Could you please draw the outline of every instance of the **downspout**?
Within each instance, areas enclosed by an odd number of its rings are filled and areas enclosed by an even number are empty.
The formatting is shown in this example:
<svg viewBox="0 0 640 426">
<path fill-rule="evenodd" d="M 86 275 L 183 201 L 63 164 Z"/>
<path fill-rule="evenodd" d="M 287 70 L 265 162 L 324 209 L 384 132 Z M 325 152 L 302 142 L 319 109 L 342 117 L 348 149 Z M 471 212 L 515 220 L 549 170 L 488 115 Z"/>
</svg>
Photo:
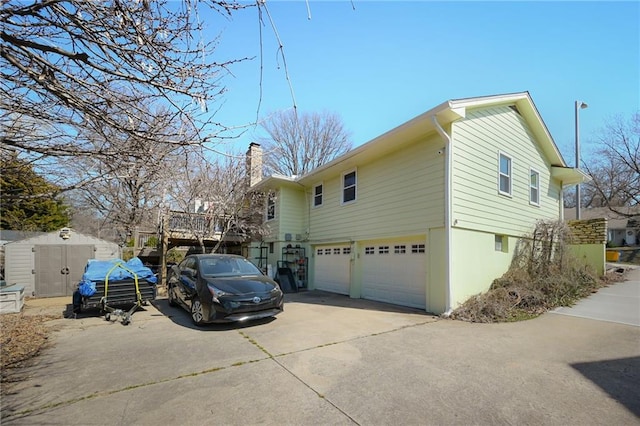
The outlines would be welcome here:
<svg viewBox="0 0 640 426">
<path fill-rule="evenodd" d="M 451 268 L 452 246 L 452 227 L 451 212 L 452 208 L 451 203 L 451 186 L 452 164 L 452 158 L 451 151 L 452 141 L 451 137 L 447 134 L 438 121 L 436 115 L 432 115 L 431 119 L 437 131 L 446 143 L 444 152 L 445 156 L 444 196 L 445 212 L 445 251 L 446 255 L 445 268 L 445 279 L 446 283 L 445 302 L 445 311 L 442 315 L 447 318 L 452 313 L 451 301 Z"/>
<path fill-rule="evenodd" d="M 561 222 L 564 222 L 564 184 L 561 180 L 560 184 L 560 188 L 559 217 Z"/>
</svg>

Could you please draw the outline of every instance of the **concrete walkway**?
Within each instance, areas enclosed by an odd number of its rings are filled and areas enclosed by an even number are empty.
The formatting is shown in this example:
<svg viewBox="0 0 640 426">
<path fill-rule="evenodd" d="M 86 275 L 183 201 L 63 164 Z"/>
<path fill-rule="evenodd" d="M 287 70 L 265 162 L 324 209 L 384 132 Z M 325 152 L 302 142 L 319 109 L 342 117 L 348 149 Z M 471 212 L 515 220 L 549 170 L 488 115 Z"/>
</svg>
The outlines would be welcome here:
<svg viewBox="0 0 640 426">
<path fill-rule="evenodd" d="M 556 309 L 551 313 L 625 324 L 640 327 L 640 267 L 637 267 L 627 272 L 626 281 L 614 284 L 601 289 L 587 298 L 580 301 L 572 307 L 562 307 Z"/>
</svg>

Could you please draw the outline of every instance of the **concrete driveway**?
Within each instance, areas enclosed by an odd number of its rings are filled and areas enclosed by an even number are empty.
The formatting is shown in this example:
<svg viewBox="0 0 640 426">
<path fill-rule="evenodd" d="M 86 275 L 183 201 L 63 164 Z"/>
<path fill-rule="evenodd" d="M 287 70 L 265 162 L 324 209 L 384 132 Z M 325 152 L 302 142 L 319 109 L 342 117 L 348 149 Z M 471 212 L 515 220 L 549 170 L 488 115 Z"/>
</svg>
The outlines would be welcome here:
<svg viewBox="0 0 640 426">
<path fill-rule="evenodd" d="M 168 307 L 164 299 L 134 314 L 132 325 L 104 321 L 102 317 L 54 320 L 57 331 L 36 365 L 24 371 L 26 380 L 13 384 L 2 400 L 2 424 L 111 425 L 293 424 L 351 424 L 374 425 L 399 424 L 580 424 L 638 424 L 640 411 L 640 327 L 548 313 L 534 320 L 509 324 L 473 324 L 440 319 L 412 310 L 319 292 L 288 295 L 285 312 L 275 319 L 243 326 L 231 325 L 194 328 L 186 312 Z"/>
</svg>

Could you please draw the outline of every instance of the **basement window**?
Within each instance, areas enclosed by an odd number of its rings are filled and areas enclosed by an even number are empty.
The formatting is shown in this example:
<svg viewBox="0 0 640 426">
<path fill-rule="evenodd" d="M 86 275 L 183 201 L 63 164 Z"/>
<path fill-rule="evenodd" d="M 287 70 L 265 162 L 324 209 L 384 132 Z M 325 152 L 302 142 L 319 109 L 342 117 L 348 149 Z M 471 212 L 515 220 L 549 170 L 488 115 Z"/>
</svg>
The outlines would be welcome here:
<svg viewBox="0 0 640 426">
<path fill-rule="evenodd" d="M 496 233 L 495 238 L 495 251 L 497 251 L 507 253 L 508 251 L 508 237 L 504 235 L 497 235 Z"/>
</svg>

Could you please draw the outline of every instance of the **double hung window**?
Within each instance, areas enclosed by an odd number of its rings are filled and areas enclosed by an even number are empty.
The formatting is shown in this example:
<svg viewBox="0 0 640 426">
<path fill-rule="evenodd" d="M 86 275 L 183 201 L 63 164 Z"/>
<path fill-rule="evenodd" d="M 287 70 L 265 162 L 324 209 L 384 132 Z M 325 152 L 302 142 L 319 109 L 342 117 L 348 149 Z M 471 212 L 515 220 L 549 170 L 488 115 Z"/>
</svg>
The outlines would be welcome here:
<svg viewBox="0 0 640 426">
<path fill-rule="evenodd" d="M 343 193 L 342 202 L 345 203 L 351 202 L 356 200 L 356 187 L 357 181 L 356 170 L 343 174 Z"/>
<path fill-rule="evenodd" d="M 508 156 L 500 152 L 499 157 L 499 180 L 498 185 L 499 193 L 503 195 L 512 196 L 512 159 Z"/>
<path fill-rule="evenodd" d="M 540 174 L 536 170 L 532 169 L 530 171 L 530 203 L 539 207 L 540 203 Z"/>
<path fill-rule="evenodd" d="M 323 203 L 323 185 L 319 184 L 314 187 L 313 201 L 313 205 L 314 207 L 318 207 L 322 205 Z"/>
</svg>

